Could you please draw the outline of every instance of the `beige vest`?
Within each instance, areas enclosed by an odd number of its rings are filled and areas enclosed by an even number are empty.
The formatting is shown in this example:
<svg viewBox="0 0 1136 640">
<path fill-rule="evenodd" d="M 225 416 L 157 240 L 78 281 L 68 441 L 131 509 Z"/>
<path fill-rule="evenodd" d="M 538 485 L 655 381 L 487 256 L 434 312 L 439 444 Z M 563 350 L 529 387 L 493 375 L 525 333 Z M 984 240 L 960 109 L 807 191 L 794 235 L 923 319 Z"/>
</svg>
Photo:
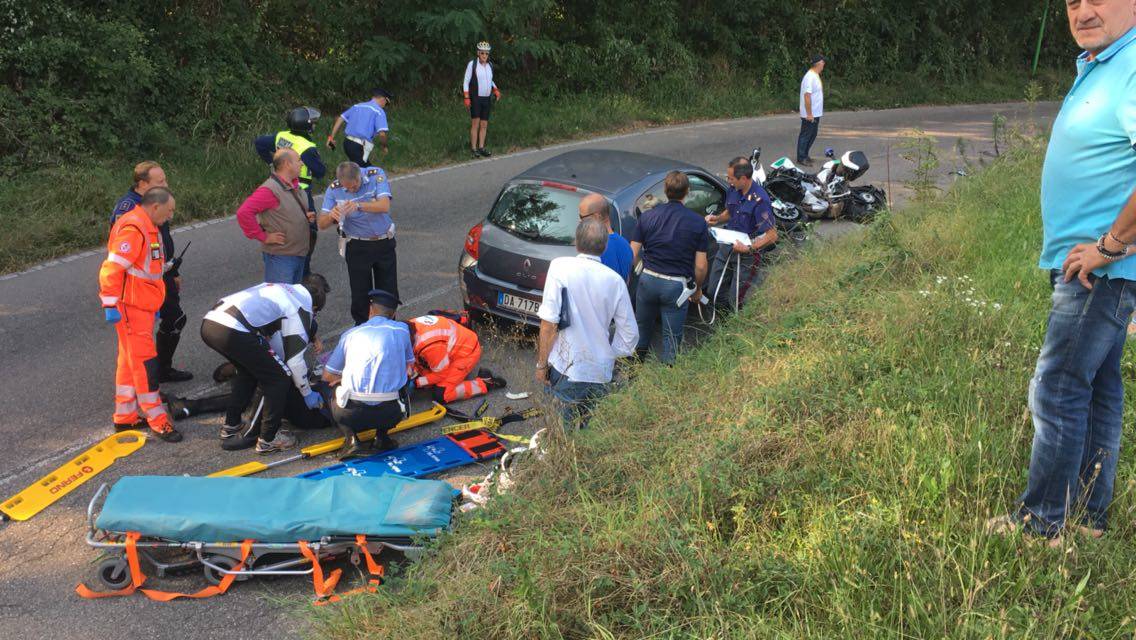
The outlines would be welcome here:
<svg viewBox="0 0 1136 640">
<path fill-rule="evenodd" d="M 282 245 L 265 244 L 262 250 L 272 255 L 299 256 L 306 256 L 309 246 L 309 224 L 306 214 L 307 209 L 306 196 L 298 189 L 285 188 L 277 177 L 272 175 L 260 185 L 269 189 L 276 197 L 279 203 L 277 208 L 264 211 L 258 215 L 258 222 L 266 232 L 283 232 L 287 241 Z"/>
</svg>

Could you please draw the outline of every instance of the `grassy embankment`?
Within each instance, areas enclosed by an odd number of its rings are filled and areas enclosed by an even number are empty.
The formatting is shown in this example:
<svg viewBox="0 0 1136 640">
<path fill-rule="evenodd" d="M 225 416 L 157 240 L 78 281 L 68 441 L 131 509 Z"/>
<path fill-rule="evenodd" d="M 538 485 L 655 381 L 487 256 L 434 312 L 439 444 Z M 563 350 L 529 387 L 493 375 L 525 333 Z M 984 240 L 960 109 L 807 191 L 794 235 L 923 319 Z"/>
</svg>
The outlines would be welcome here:
<svg viewBox="0 0 1136 640">
<path fill-rule="evenodd" d="M 735 82 L 710 78 L 699 82 L 662 80 L 644 96 L 579 94 L 553 98 L 508 91 L 494 113 L 488 144 L 495 151 L 537 146 L 608 132 L 700 119 L 740 117 L 790 110 L 797 104 L 796 92 L 772 95 L 759 89 L 753 81 Z M 77 156 L 71 166 L 35 170 L 0 182 L 0 258 L 0 273 L 10 272 L 33 263 L 105 243 L 107 215 L 114 202 L 129 185 L 130 169 L 139 158 Z M 176 224 L 230 214 L 266 172 L 251 146 L 253 136 L 281 129 L 281 115 L 261 114 L 251 118 L 258 126 L 232 133 L 227 141 L 193 139 L 193 131 L 182 132 L 187 142 L 148 154 L 165 165 L 179 202 Z M 392 137 L 391 154 L 380 162 L 391 173 L 468 160 L 468 116 L 453 93 L 433 94 L 416 101 L 397 101 L 391 108 Z M 973 83 L 944 85 L 907 78 L 892 78 L 890 86 L 843 86 L 834 71 L 829 81 L 828 108 L 884 108 L 920 104 L 1007 101 L 1021 99 L 1029 81 L 1022 74 L 992 73 Z M 1036 83 L 1041 98 L 1058 96 L 1065 77 L 1046 73 Z M 326 113 L 318 127 L 316 139 L 322 142 L 339 110 Z M 332 168 L 346 157 L 321 147 L 321 155 Z M 326 102 L 346 107 L 353 97 L 333 97 Z"/>
<path fill-rule="evenodd" d="M 497 500 L 486 513 L 464 519 L 433 555 L 371 596 L 317 610 L 315 638 L 558 638 L 1131 637 L 1136 600 L 1133 457 L 1122 459 L 1112 529 L 1104 541 L 1075 543 L 1063 550 L 982 535 L 982 520 L 1008 509 L 1024 485 L 1032 429 L 1025 412 L 1026 389 L 1043 333 L 1050 288 L 1035 264 L 1040 238 L 1037 193 L 1042 148 L 1035 143 L 941 196 L 831 243 L 812 245 L 799 259 L 778 265 L 749 307 L 671 369 L 648 365 L 629 388 L 606 401 L 591 429 L 556 447 L 526 475 L 520 491 Z"/>
</svg>

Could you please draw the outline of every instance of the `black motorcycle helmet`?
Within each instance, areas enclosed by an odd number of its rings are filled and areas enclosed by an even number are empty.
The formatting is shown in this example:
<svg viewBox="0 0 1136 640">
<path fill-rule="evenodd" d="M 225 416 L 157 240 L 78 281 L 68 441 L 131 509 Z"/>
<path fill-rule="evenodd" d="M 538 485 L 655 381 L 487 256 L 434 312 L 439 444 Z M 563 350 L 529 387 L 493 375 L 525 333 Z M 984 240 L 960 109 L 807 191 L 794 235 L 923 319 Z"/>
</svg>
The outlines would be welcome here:
<svg viewBox="0 0 1136 640">
<path fill-rule="evenodd" d="M 314 108 L 308 107 L 296 107 L 287 114 L 286 122 L 289 130 L 294 133 L 301 134 L 309 134 L 313 131 L 315 122 L 320 118 L 320 112 Z"/>
</svg>

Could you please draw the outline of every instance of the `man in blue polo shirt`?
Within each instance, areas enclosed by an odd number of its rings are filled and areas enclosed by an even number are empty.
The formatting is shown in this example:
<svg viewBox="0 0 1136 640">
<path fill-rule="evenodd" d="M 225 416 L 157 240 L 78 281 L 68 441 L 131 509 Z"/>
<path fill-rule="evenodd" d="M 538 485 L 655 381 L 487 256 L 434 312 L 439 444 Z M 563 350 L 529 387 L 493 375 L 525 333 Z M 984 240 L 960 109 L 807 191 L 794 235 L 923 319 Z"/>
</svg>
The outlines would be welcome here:
<svg viewBox="0 0 1136 640">
<path fill-rule="evenodd" d="M 703 218 L 686 207 L 683 202 L 689 191 L 689 178 L 681 172 L 672 171 L 664 179 L 664 188 L 668 201 L 642 213 L 630 240 L 635 260 L 643 259 L 643 269 L 636 291 L 635 315 L 639 331 L 639 338 L 636 350 L 638 357 L 643 358 L 650 348 L 657 319 L 661 316 L 663 331 L 661 362 L 672 365 L 683 336 L 683 327 L 690 301 L 699 299 L 708 268 L 706 251 L 710 241 L 707 224 Z"/>
<path fill-rule="evenodd" d="M 600 258 L 601 263 L 613 270 L 627 283 L 630 275 L 633 259 L 633 253 L 629 242 L 619 234 L 614 232 L 611 226 L 611 208 L 606 198 L 598 194 L 591 194 L 584 197 L 578 205 L 579 218 L 581 221 L 593 217 L 598 218 L 608 230 L 608 242 L 604 251 Z"/>
<path fill-rule="evenodd" d="M 1114 486 L 1122 427 L 1124 387 L 1120 367 L 1128 320 L 1136 306 L 1136 261 L 1130 257 L 1136 238 L 1136 7 L 1131 0 L 1068 0 L 1066 7 L 1073 37 L 1084 51 L 1077 59 L 1078 74 L 1055 121 L 1042 173 L 1041 208 L 1044 237 L 1039 266 L 1049 271 L 1054 290 L 1046 334 L 1028 393 L 1034 432 L 1027 487 L 1013 513 L 987 522 L 990 532 L 1004 534 L 1020 531 L 1048 538 L 1055 547 L 1066 533 L 1074 532 L 1094 537 L 1103 535 Z"/>
<path fill-rule="evenodd" d="M 352 106 L 337 117 L 327 141 L 328 147 L 334 149 L 336 137 L 341 126 L 346 124 L 344 146 L 344 152 L 350 160 L 362 167 L 370 167 L 369 158 L 374 145 L 374 139 L 377 135 L 384 157 L 388 152 L 388 123 L 385 108 L 393 98 L 392 94 L 381 88 L 375 88 L 372 93 L 372 99 Z"/>
<path fill-rule="evenodd" d="M 369 292 L 369 318 L 365 323 L 344 332 L 325 365 L 323 380 L 333 386 L 332 414 L 346 439 L 339 459 L 363 456 L 395 448 L 397 443 L 387 434 L 406 415 L 408 398 L 403 393 L 414 373 L 415 358 L 408 326 L 393 319 L 400 300 L 388 292 L 376 289 Z M 372 428 L 378 430 L 370 452 L 358 441 L 357 433 Z"/>
<path fill-rule="evenodd" d="M 357 326 L 368 320 L 368 291 L 378 287 L 398 297 L 395 227 L 390 216 L 392 194 L 385 172 L 376 166 L 362 169 L 355 163 L 348 161 L 337 166 L 337 178 L 324 195 L 321 214 L 317 220 L 318 228 L 323 229 L 337 224 L 340 232 L 340 253 L 346 261 L 351 292 L 351 314 Z"/>
<path fill-rule="evenodd" d="M 717 242 L 711 263 L 707 289 L 708 297 L 716 304 L 740 305 L 756 273 L 757 257 L 761 250 L 775 243 L 778 237 L 774 223 L 770 197 L 761 185 L 752 180 L 753 167 L 747 158 L 739 157 L 733 159 L 727 169 L 727 180 L 730 186 L 725 203 L 726 210 L 720 214 L 709 214 L 705 218 L 709 226 L 725 222 L 725 229 L 745 234 L 750 240 L 750 245 L 737 240 L 730 244 Z"/>
</svg>

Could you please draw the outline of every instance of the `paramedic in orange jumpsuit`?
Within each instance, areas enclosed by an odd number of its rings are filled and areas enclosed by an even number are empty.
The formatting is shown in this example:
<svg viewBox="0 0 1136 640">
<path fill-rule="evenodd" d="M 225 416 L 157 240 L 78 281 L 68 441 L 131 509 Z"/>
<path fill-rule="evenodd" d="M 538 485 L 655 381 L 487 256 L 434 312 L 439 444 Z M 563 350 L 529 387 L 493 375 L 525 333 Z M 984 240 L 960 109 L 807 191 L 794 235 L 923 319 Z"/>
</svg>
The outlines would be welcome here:
<svg viewBox="0 0 1136 640">
<path fill-rule="evenodd" d="M 154 435 L 167 442 L 179 442 L 183 437 L 173 426 L 159 394 L 159 369 L 154 338 L 154 323 L 165 296 L 164 271 L 167 260 L 158 227 L 173 218 L 175 199 L 166 187 L 154 187 L 145 194 L 138 205 L 118 218 L 111 230 L 108 242 L 108 254 L 99 271 L 99 293 L 107 323 L 114 324 L 118 340 L 114 423 L 115 431 L 137 428 L 147 423 Z"/>
<path fill-rule="evenodd" d="M 479 369 L 477 377 L 471 380 L 466 379 L 478 364 L 482 353 L 477 335 L 471 330 L 452 320 L 441 316 L 427 315 L 411 319 L 408 323 L 411 333 L 417 371 L 415 388 L 435 387 L 433 393 L 436 400 L 447 403 L 470 398 L 485 394 L 491 389 L 503 388 L 506 383 L 487 370 Z"/>
</svg>

